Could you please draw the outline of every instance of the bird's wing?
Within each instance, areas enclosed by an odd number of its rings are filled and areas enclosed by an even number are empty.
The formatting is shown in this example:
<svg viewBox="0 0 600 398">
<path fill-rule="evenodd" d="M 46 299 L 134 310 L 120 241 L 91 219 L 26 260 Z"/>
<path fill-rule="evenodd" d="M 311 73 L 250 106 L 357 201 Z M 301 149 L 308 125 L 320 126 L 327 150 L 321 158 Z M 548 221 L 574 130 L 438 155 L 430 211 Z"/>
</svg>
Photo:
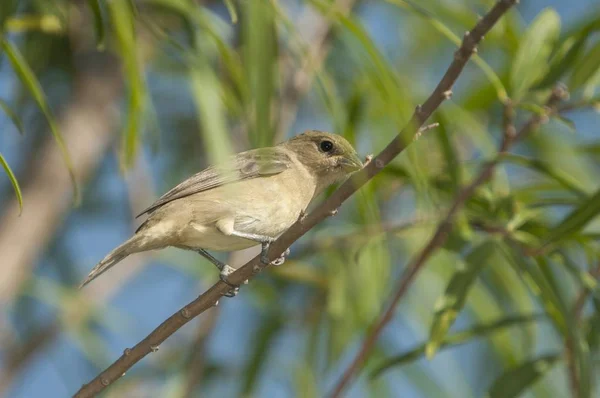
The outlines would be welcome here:
<svg viewBox="0 0 600 398">
<path fill-rule="evenodd" d="M 231 157 L 230 161 L 223 165 L 217 166 L 211 166 L 187 179 L 166 193 L 150 206 L 141 212 L 136 218 L 147 213 L 151 213 L 160 207 L 172 201 L 224 185 L 248 179 L 264 176 L 278 174 L 291 167 L 291 159 L 286 153 L 277 148 L 261 148 L 240 153 Z"/>
</svg>

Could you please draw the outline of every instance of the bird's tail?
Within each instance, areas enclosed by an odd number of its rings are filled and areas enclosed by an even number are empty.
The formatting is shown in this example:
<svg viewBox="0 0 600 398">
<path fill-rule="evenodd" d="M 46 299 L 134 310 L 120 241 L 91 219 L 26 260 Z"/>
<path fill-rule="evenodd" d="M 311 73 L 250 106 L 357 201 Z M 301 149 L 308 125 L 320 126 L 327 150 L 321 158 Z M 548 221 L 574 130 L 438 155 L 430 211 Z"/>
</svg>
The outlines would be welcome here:
<svg viewBox="0 0 600 398">
<path fill-rule="evenodd" d="M 92 269 L 86 279 L 79 286 L 80 289 L 89 283 L 116 264 L 121 261 L 129 255 L 137 252 L 145 250 L 143 244 L 144 238 L 141 234 L 136 234 L 112 251 Z"/>
</svg>

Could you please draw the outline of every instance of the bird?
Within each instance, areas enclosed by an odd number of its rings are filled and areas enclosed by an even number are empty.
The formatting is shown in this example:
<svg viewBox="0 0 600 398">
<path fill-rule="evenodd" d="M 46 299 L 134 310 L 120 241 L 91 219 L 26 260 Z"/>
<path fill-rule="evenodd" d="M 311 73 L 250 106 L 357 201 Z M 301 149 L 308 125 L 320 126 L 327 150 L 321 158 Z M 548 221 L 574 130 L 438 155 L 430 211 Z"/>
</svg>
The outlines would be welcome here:
<svg viewBox="0 0 600 398">
<path fill-rule="evenodd" d="M 185 180 L 167 192 L 137 216 L 149 215 L 129 239 L 112 251 L 94 267 L 80 285 L 80 289 L 131 254 L 171 247 L 195 251 L 215 265 L 220 270 L 220 278 L 232 288 L 227 296 L 235 295 L 239 287 L 228 282 L 227 278 L 235 269 L 212 256 L 209 251 L 227 252 L 244 249 L 261 244 L 261 262 L 269 264 L 268 253 L 269 245 L 303 215 L 311 201 L 331 185 L 342 181 L 361 168 L 363 164 L 351 144 L 342 136 L 317 130 L 309 130 L 275 146 L 253 149 L 230 156 L 224 161 L 201 171 Z M 280 257 L 275 264 L 282 263 L 285 257 Z"/>
</svg>

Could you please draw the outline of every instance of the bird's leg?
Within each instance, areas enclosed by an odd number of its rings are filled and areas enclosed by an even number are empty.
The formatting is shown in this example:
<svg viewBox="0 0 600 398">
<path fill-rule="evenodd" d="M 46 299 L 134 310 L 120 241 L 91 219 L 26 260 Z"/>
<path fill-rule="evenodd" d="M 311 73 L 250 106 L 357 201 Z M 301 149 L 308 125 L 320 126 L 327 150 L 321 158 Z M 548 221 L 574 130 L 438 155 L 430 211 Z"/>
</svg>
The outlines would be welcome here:
<svg viewBox="0 0 600 398">
<path fill-rule="evenodd" d="M 234 230 L 229 233 L 231 236 L 235 236 L 255 241 L 261 244 L 262 249 L 261 250 L 261 262 L 266 265 L 269 265 L 268 251 L 271 243 L 275 241 L 275 238 L 263 235 L 249 233 L 239 232 Z"/>
<path fill-rule="evenodd" d="M 222 262 L 203 249 L 197 249 L 196 251 L 208 260 L 218 268 L 220 272 L 220 280 L 227 284 L 232 289 L 224 295 L 227 297 L 233 297 L 237 294 L 239 290 L 239 286 L 231 284 L 227 278 L 236 269 Z"/>
<path fill-rule="evenodd" d="M 229 268 L 233 268 L 228 265 L 222 262 L 203 249 L 196 249 L 197 252 L 208 260 L 213 264 L 222 272 L 226 269 Z"/>
</svg>

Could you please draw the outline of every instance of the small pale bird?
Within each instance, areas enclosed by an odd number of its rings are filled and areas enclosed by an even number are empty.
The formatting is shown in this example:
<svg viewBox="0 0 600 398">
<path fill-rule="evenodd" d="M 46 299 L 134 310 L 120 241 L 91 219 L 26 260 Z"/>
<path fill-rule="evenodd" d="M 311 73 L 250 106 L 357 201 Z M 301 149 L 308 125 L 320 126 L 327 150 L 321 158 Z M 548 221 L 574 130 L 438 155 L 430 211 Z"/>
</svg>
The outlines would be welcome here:
<svg viewBox="0 0 600 398">
<path fill-rule="evenodd" d="M 132 237 L 111 252 L 93 268 L 80 287 L 84 286 L 131 254 L 170 246 L 198 252 L 219 268 L 221 279 L 227 283 L 227 276 L 236 270 L 211 256 L 208 251 L 232 251 L 244 249 L 258 244 L 262 244 L 261 259 L 266 265 L 269 244 L 289 228 L 304 212 L 312 200 L 331 184 L 341 181 L 364 166 L 356 152 L 347 140 L 338 135 L 312 130 L 307 131 L 273 147 L 254 149 L 234 155 L 221 165 L 210 167 L 192 176 L 169 191 L 141 213 L 150 215 Z M 236 292 L 237 287 L 229 284 Z"/>
</svg>

